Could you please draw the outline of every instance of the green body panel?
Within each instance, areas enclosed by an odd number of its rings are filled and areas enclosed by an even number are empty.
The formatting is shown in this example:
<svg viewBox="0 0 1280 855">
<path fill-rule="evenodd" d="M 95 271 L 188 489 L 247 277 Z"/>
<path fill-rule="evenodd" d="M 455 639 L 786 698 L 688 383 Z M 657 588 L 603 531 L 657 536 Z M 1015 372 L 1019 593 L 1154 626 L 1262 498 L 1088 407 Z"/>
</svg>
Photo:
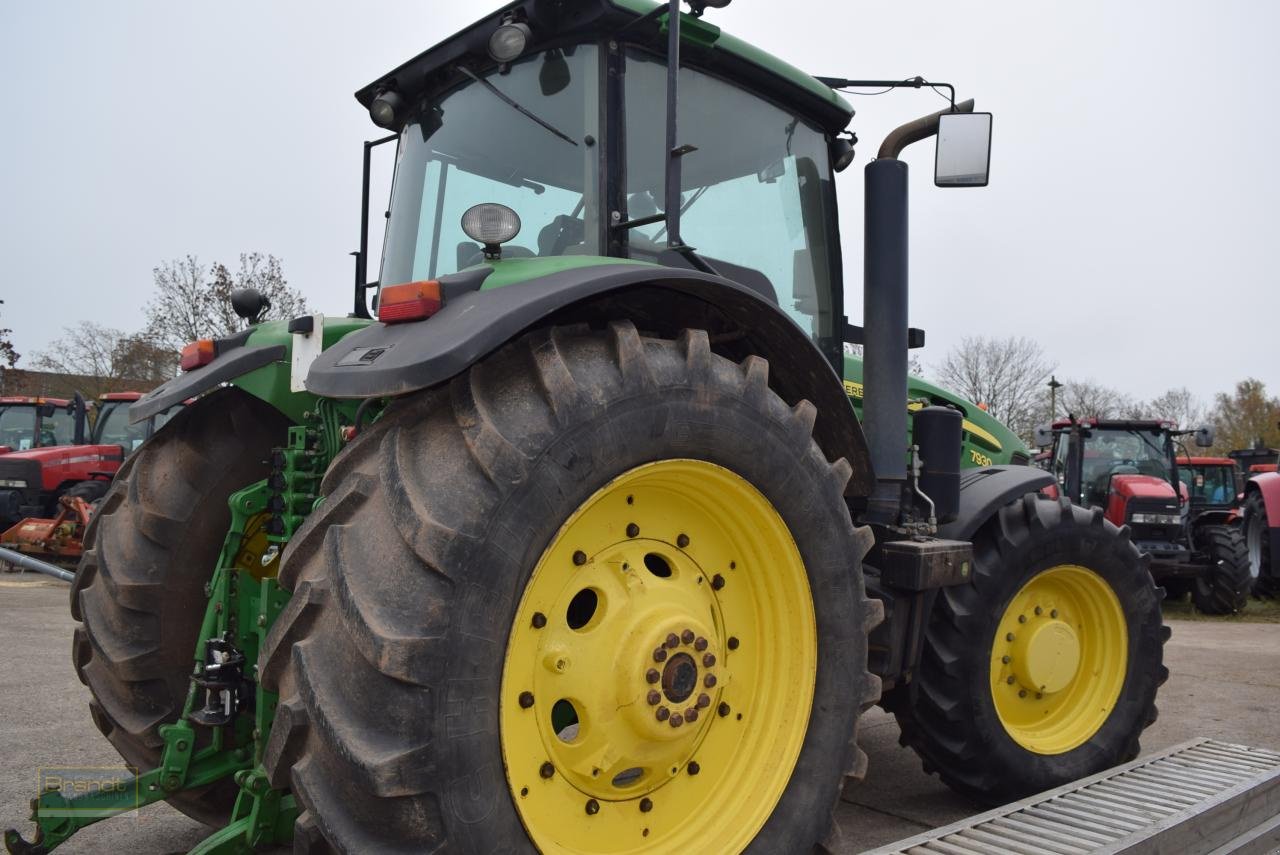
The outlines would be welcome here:
<svg viewBox="0 0 1280 855">
<path fill-rule="evenodd" d="M 485 266 L 492 267 L 494 272 L 484 280 L 480 290 L 491 290 L 568 270 L 605 264 L 614 265 L 624 264 L 646 266 L 658 266 L 644 261 L 615 257 L 581 255 L 559 256 L 503 259 L 485 262 Z"/>
<path fill-rule="evenodd" d="M 795 86 L 821 98 L 846 113 L 851 119 L 855 110 L 842 96 L 807 73 L 750 44 L 723 32 L 706 22 L 684 13 L 680 27 L 684 40 L 704 44 L 713 43 L 716 49 L 726 51 L 768 71 Z M 660 4 L 651 0 L 612 0 L 612 5 L 639 15 L 647 14 Z M 711 31 L 717 36 L 712 40 Z"/>
<path fill-rule="evenodd" d="M 291 358 L 293 335 L 288 332 L 288 320 L 265 322 L 255 327 L 246 344 L 251 347 L 277 345 L 282 345 L 287 349 L 283 359 L 249 372 L 230 381 L 236 386 L 274 406 L 296 423 L 302 423 L 305 413 L 313 410 L 318 399 L 307 392 L 290 392 Z M 344 317 L 325 317 L 323 323 L 323 348 L 327 349 L 346 336 L 373 323 L 372 320 Z"/>
<path fill-rule="evenodd" d="M 955 407 L 964 417 L 962 438 L 963 444 L 961 464 L 964 468 L 1028 462 L 1031 458 L 1031 451 L 1016 434 L 975 404 L 950 391 L 915 376 L 908 376 L 908 409 L 916 409 L 924 402 Z M 863 389 L 863 362 L 861 358 L 846 356 L 844 362 L 844 381 L 846 393 L 858 416 L 862 419 Z"/>
</svg>

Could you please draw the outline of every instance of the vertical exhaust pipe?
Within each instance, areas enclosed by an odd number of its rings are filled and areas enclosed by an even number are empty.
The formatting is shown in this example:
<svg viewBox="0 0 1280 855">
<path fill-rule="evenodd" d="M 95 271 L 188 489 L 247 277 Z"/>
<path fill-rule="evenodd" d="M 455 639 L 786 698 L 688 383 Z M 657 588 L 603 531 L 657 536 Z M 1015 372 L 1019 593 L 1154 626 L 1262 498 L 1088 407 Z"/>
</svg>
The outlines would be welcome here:
<svg viewBox="0 0 1280 855">
<path fill-rule="evenodd" d="M 908 430 L 907 391 L 908 343 L 908 166 L 898 158 L 905 146 L 937 134 L 939 116 L 953 111 L 948 108 L 905 124 L 887 135 L 876 159 L 865 167 L 864 300 L 864 393 L 863 424 L 877 481 L 863 521 L 893 526 L 899 523 L 907 484 Z M 971 99 L 956 105 L 955 112 L 972 112 L 975 103 Z"/>
</svg>

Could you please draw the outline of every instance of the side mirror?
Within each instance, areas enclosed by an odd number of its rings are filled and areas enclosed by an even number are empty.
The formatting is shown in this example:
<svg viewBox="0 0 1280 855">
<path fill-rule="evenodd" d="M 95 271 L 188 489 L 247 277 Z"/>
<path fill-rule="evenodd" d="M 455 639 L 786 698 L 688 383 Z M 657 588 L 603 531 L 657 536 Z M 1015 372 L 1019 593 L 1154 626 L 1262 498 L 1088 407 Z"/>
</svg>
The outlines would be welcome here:
<svg viewBox="0 0 1280 855">
<path fill-rule="evenodd" d="M 941 187 L 982 187 L 988 184 L 992 119 L 992 113 L 957 113 L 943 113 L 939 118 L 935 163 L 935 185 Z"/>
<path fill-rule="evenodd" d="M 1213 425 L 1203 425 L 1195 429 L 1194 434 L 1194 441 L 1196 446 L 1203 448 L 1211 447 L 1215 441 L 1215 431 Z"/>
<path fill-rule="evenodd" d="M 1053 441 L 1053 432 L 1050 425 L 1040 425 L 1035 428 L 1034 433 L 1034 441 L 1037 447 L 1046 447 L 1052 445 Z"/>
</svg>

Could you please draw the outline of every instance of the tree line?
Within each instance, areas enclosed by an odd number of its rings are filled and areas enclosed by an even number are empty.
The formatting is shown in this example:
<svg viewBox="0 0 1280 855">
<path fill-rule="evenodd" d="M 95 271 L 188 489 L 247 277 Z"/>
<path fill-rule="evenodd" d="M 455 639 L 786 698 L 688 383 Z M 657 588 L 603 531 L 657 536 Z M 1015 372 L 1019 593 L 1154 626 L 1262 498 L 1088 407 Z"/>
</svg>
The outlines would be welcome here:
<svg viewBox="0 0 1280 855">
<path fill-rule="evenodd" d="M 263 319 L 291 318 L 310 311 L 302 294 L 288 285 L 280 260 L 274 255 L 253 252 L 240 254 L 236 269 L 217 261 L 207 265 L 193 255 L 164 262 L 153 269 L 153 292 L 145 307 L 143 327 L 136 330 L 124 330 L 87 320 L 64 328 L 61 336 L 33 355 L 28 367 L 37 370 L 84 377 L 82 391 L 90 397 L 131 384 L 153 386 L 176 375 L 181 347 L 197 339 L 225 337 L 246 328 L 247 322 L 234 314 L 229 296 L 237 289 L 251 287 L 266 295 L 271 304 Z M 0 328 L 0 363 L 15 368 L 19 358 L 8 337 L 12 330 Z"/>
<path fill-rule="evenodd" d="M 985 407 L 993 415 L 1030 443 L 1036 426 L 1073 414 L 1077 417 L 1148 419 L 1166 419 L 1187 430 L 1206 423 L 1215 426 L 1215 446 L 1207 452 L 1221 455 L 1230 450 L 1253 447 L 1280 447 L 1280 398 L 1269 394 L 1263 382 L 1252 377 L 1237 382 L 1231 390 L 1217 393 L 1211 403 L 1200 400 L 1185 387 L 1171 388 L 1150 399 L 1137 399 L 1090 378 L 1055 377 L 1056 365 L 1036 342 L 1024 337 L 991 338 L 966 336 L 929 372 L 940 384 Z M 1050 382 L 1061 383 L 1056 389 L 1050 389 Z"/>
</svg>

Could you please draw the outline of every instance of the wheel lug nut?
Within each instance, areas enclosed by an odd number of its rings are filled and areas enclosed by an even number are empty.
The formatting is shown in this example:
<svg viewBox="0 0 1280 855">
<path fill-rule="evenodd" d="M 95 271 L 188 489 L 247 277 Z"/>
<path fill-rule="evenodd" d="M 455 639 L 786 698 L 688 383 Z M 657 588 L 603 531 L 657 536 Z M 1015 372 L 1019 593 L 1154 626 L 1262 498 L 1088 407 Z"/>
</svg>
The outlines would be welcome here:
<svg viewBox="0 0 1280 855">
<path fill-rule="evenodd" d="M 706 650 L 708 643 L 707 639 L 699 636 L 694 642 L 694 649 L 700 652 Z"/>
<path fill-rule="evenodd" d="M 670 716 L 669 723 L 672 728 L 679 728 L 684 722 L 684 717 L 679 713 L 675 713 Z"/>
<path fill-rule="evenodd" d="M 731 711 L 729 704 L 725 702 L 721 702 L 718 706 L 717 712 L 720 717 L 726 717 Z"/>
<path fill-rule="evenodd" d="M 656 690 L 650 690 L 647 695 L 647 700 L 650 705 L 655 706 L 661 701 L 661 694 Z"/>
<path fill-rule="evenodd" d="M 687 765 L 688 773 L 691 775 L 695 775 L 699 774 L 700 770 L 700 765 L 695 761 L 690 761 Z"/>
<path fill-rule="evenodd" d="M 660 663 L 666 660 L 668 655 L 666 649 L 662 647 L 658 647 L 653 653 L 653 657 L 654 661 Z"/>
<path fill-rule="evenodd" d="M 711 583 L 713 590 L 719 590 L 724 587 L 725 582 L 724 577 L 718 573 L 713 575 Z"/>
<path fill-rule="evenodd" d="M 1005 664 L 1009 664 L 1011 661 L 1011 657 L 1007 655 L 1006 655 L 1002 657 L 1002 663 Z"/>
<path fill-rule="evenodd" d="M 645 677 L 646 681 L 651 684 L 657 683 L 660 678 L 660 675 L 658 671 L 654 669 L 650 669 L 646 672 Z"/>
<path fill-rule="evenodd" d="M 666 721 L 670 714 L 668 708 L 661 706 L 656 710 L 655 717 L 659 722 Z"/>
<path fill-rule="evenodd" d="M 629 538 L 636 538 L 639 534 L 639 527 L 634 523 L 629 523 L 626 529 L 626 533 Z"/>
<path fill-rule="evenodd" d="M 673 649 L 679 645 L 680 641 L 679 637 L 674 633 L 669 633 L 665 640 L 666 647 Z"/>
<path fill-rule="evenodd" d="M 1019 615 L 1018 620 L 1019 624 L 1025 624 L 1027 620 L 1026 616 L 1024 615 Z"/>
<path fill-rule="evenodd" d="M 1028 695 L 1027 694 L 1026 690 L 1019 690 L 1018 695 L 1020 698 L 1024 698 Z"/>
<path fill-rule="evenodd" d="M 1038 616 L 1042 615 L 1043 611 L 1041 607 L 1037 605 L 1034 609 L 1034 615 Z"/>
<path fill-rule="evenodd" d="M 1055 620 L 1058 616 L 1058 610 L 1054 609 L 1050 611 L 1050 614 L 1051 618 L 1055 618 Z"/>
<path fill-rule="evenodd" d="M 711 668 L 716 664 L 716 657 L 711 653 L 705 653 L 702 659 L 702 663 L 704 667 Z"/>
<path fill-rule="evenodd" d="M 1037 692 L 1036 695 L 1036 699 L 1039 700 L 1043 698 L 1043 697 L 1042 693 Z"/>
<path fill-rule="evenodd" d="M 1008 685 L 1013 685 L 1015 681 L 1015 679 L 1013 676 L 1009 676 L 1006 681 Z"/>
<path fill-rule="evenodd" d="M 1014 633 L 1010 632 L 1006 634 L 1006 640 L 1010 642 L 1014 641 L 1015 637 Z"/>
<path fill-rule="evenodd" d="M 707 674 L 704 678 L 704 686 L 707 688 L 713 688 L 716 684 L 717 680 L 715 674 Z"/>
<path fill-rule="evenodd" d="M 639 806 L 640 812 L 648 812 L 652 810 L 653 805 L 652 800 L 647 797 L 641 799 Z"/>
<path fill-rule="evenodd" d="M 680 533 L 677 538 L 677 547 L 683 549 L 687 547 L 690 541 L 689 537 L 686 534 Z"/>
<path fill-rule="evenodd" d="M 544 779 L 550 779 L 554 774 L 554 765 L 549 761 L 542 764 L 539 771 L 540 776 Z"/>
<path fill-rule="evenodd" d="M 526 691 L 520 693 L 518 700 L 520 707 L 524 709 L 527 709 L 533 706 L 535 698 L 532 692 Z"/>
<path fill-rule="evenodd" d="M 739 646 L 739 641 L 737 637 L 733 637 L 731 636 L 728 640 L 727 645 L 729 650 L 736 650 Z"/>
<path fill-rule="evenodd" d="M 691 723 L 696 722 L 698 717 L 698 711 L 695 707 L 691 707 L 685 710 L 684 716 L 685 720 Z"/>
<path fill-rule="evenodd" d="M 589 815 L 596 815 L 599 811 L 599 803 L 594 799 L 589 799 L 586 803 L 586 813 Z"/>
<path fill-rule="evenodd" d="M 700 693 L 695 704 L 699 708 L 707 708 L 710 704 L 710 699 L 708 695 L 704 693 Z"/>
<path fill-rule="evenodd" d="M 532 617 L 531 622 L 532 626 L 537 629 L 545 627 L 547 620 L 546 616 L 540 612 L 535 612 Z"/>
<path fill-rule="evenodd" d="M 584 551 L 578 550 L 573 553 L 572 560 L 575 566 L 580 566 L 586 563 L 587 557 Z"/>
<path fill-rule="evenodd" d="M 695 633 L 690 629 L 685 628 L 681 635 L 681 641 L 685 644 L 691 644 L 695 639 Z"/>
</svg>

